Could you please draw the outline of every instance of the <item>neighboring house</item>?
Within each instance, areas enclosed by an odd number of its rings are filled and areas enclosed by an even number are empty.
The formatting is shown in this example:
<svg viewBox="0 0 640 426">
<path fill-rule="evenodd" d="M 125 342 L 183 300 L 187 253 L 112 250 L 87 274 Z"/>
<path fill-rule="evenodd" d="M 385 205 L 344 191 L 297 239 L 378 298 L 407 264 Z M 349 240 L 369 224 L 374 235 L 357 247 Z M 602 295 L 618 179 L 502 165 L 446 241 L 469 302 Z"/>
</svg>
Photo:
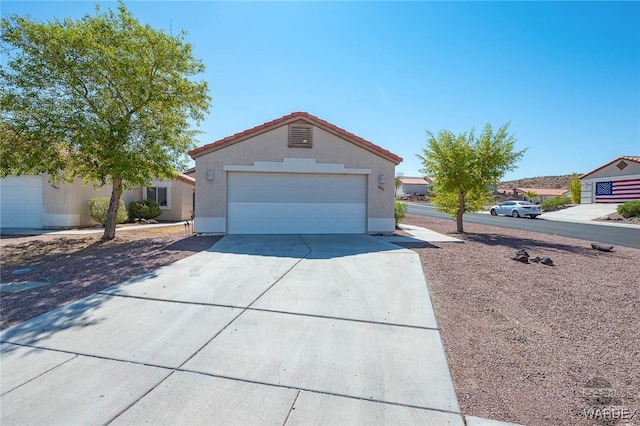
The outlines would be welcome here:
<svg viewBox="0 0 640 426">
<path fill-rule="evenodd" d="M 399 177 L 400 185 L 397 191 L 397 196 L 406 195 L 424 195 L 430 193 L 432 190 L 432 183 L 433 183 L 431 178 L 413 177 Z"/>
<path fill-rule="evenodd" d="M 190 177 L 195 178 L 195 167 L 192 167 L 192 168 L 185 170 L 182 174 Z"/>
<path fill-rule="evenodd" d="M 21 176 L 10 176 L 0 179 L 0 228 L 69 228 L 96 225 L 97 223 L 90 217 L 88 201 L 96 197 L 111 197 L 111 186 L 106 186 L 96 189 L 91 185 L 84 185 L 80 179 L 75 179 L 72 183 L 50 182 L 49 175 L 23 175 Z M 148 188 L 136 188 L 129 190 L 124 190 L 121 197 L 127 206 L 131 202 L 149 198 L 158 202 L 163 212 L 156 220 L 189 220 L 194 207 L 195 179 L 181 174 L 173 181 L 153 181 L 152 186 Z"/>
<path fill-rule="evenodd" d="M 198 200 L 194 225 L 196 233 L 259 234 L 331 234 L 391 232 L 395 229 L 394 210 L 394 185 L 395 167 L 403 159 L 372 143 L 305 112 L 296 112 L 195 149 L 189 152 L 196 164 L 196 195 Z"/>
<path fill-rule="evenodd" d="M 621 203 L 636 200 L 640 200 L 640 156 L 623 156 L 617 158 L 590 172 L 580 176 L 581 186 L 581 204 L 598 203 Z"/>
<path fill-rule="evenodd" d="M 504 194 L 509 194 L 515 197 L 525 199 L 526 197 L 528 201 L 535 203 L 540 203 L 548 199 L 554 198 L 559 196 L 563 196 L 570 197 L 571 195 L 570 191 L 565 188 L 556 189 L 540 188 L 530 188 L 516 187 L 518 188 L 504 189 L 499 189 L 498 191 Z M 529 192 L 537 193 L 537 196 L 530 200 L 525 194 Z"/>
</svg>

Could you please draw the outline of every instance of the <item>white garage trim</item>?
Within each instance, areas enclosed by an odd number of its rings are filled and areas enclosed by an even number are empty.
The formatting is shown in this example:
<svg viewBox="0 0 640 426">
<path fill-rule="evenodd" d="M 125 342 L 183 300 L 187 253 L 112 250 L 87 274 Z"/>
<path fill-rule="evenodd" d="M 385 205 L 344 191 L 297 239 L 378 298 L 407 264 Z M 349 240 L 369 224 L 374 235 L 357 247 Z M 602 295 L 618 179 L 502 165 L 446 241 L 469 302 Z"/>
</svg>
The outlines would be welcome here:
<svg viewBox="0 0 640 426">
<path fill-rule="evenodd" d="M 42 176 L 10 176 L 0 179 L 0 228 L 42 228 L 42 223 L 43 207 L 42 180 Z"/>
<path fill-rule="evenodd" d="M 304 173 L 274 173 L 230 172 L 227 176 L 227 193 L 228 199 L 227 218 L 227 234 L 297 234 L 366 233 L 367 193 L 367 175 L 349 174 L 345 175 Z"/>
<path fill-rule="evenodd" d="M 271 172 L 302 173 L 333 174 L 346 174 L 367 175 L 372 173 L 372 169 L 355 169 L 345 168 L 344 164 L 330 163 L 317 163 L 316 158 L 284 158 L 283 162 L 268 162 L 256 161 L 251 165 L 223 165 L 223 171 L 246 172 Z"/>
</svg>

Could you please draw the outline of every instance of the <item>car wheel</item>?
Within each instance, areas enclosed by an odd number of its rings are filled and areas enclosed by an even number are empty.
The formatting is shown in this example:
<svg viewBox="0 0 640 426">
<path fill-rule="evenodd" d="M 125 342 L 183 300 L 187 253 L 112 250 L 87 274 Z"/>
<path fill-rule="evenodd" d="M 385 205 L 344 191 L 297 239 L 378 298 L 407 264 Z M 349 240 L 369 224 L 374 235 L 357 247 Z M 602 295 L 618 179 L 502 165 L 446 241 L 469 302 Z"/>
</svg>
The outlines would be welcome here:
<svg viewBox="0 0 640 426">
<path fill-rule="evenodd" d="M 512 212 L 512 216 L 515 218 L 521 217 L 520 216 L 517 210 L 515 210 Z"/>
<path fill-rule="evenodd" d="M 490 214 L 494 216 L 498 215 L 497 214 L 495 210 L 495 209 L 492 208 L 490 211 Z"/>
</svg>

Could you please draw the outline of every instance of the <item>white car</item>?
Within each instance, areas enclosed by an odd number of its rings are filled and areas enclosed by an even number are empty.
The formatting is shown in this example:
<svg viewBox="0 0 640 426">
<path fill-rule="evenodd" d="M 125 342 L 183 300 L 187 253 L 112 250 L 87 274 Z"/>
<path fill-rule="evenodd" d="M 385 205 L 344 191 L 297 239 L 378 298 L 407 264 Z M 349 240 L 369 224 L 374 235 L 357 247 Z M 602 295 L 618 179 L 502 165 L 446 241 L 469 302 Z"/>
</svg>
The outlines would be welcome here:
<svg viewBox="0 0 640 426">
<path fill-rule="evenodd" d="M 490 210 L 491 215 L 497 215 L 501 214 L 508 215 L 515 217 L 528 216 L 531 218 L 535 218 L 542 213 L 538 206 L 528 201 L 508 201 L 492 206 Z"/>
</svg>

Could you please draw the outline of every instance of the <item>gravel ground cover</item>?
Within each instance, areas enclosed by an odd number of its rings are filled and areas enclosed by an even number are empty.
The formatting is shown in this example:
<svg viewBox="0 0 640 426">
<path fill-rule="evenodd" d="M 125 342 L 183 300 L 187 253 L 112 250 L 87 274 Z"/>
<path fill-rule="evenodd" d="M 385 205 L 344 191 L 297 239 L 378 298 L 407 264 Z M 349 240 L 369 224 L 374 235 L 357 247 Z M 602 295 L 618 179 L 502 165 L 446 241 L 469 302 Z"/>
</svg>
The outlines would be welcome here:
<svg viewBox="0 0 640 426">
<path fill-rule="evenodd" d="M 407 215 L 403 222 L 461 238 L 464 242 L 412 247 L 420 255 L 435 308 L 461 408 L 465 414 L 531 425 L 565 425 L 640 424 L 640 341 L 638 334 L 640 323 L 640 250 L 616 246 L 612 252 L 601 252 L 592 249 L 589 241 L 467 223 L 464 234 L 456 234 L 454 221 Z M 551 257 L 554 267 L 536 263 L 524 264 L 505 257 L 523 248 L 533 257 Z"/>
<path fill-rule="evenodd" d="M 12 237 L 0 239 L 1 261 L 0 282 L 7 283 L 24 281 L 51 282 L 51 285 L 17 293 L 2 292 L 0 299 L 0 328 L 5 328 L 49 311 L 59 306 L 82 298 L 114 285 L 207 249 L 222 237 L 216 236 L 195 237 L 185 233 L 183 225 L 174 227 L 152 228 L 135 231 L 117 232 L 115 240 L 104 242 L 100 240 L 101 234 L 74 236 L 70 235 L 60 236 L 47 235 L 26 237 Z M 11 272 L 19 269 L 33 269 L 30 273 L 15 275 Z"/>
</svg>

